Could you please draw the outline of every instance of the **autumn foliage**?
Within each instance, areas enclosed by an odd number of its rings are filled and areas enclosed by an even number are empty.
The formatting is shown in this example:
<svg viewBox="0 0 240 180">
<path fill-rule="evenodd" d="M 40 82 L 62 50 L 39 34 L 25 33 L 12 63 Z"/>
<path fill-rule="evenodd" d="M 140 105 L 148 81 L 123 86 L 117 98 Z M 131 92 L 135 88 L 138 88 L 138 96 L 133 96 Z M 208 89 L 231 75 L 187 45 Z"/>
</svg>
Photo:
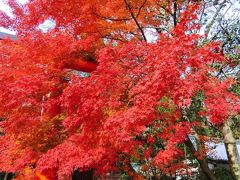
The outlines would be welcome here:
<svg viewBox="0 0 240 180">
<path fill-rule="evenodd" d="M 192 128 L 201 124 L 199 119 L 190 120 L 184 116 L 184 112 L 191 105 L 193 97 L 200 93 L 204 93 L 203 108 L 198 113 L 198 117 L 207 117 L 212 124 L 221 125 L 231 115 L 235 114 L 239 109 L 238 99 L 227 90 L 235 82 L 231 79 L 218 80 L 211 64 L 227 61 L 219 51 L 219 43 L 201 44 L 201 36 L 192 32 L 198 29 L 196 10 L 200 7 L 194 3 L 187 4 L 182 1 L 168 1 L 150 0 L 130 1 L 102 0 L 76 1 L 34 0 L 24 5 L 10 0 L 9 4 L 13 9 L 14 19 L 9 18 L 2 13 L 1 25 L 10 28 L 18 30 L 18 41 L 2 40 L 0 48 L 0 109 L 1 125 L 3 134 L 0 138 L 0 170 L 8 172 L 19 172 L 19 179 L 31 171 L 33 179 L 43 175 L 50 179 L 69 177 L 74 170 L 78 169 L 82 171 L 90 169 L 95 169 L 100 173 L 121 169 L 133 174 L 130 162 L 131 158 L 139 159 L 148 159 L 150 163 L 141 167 L 147 169 L 153 166 L 166 174 L 174 173 L 184 165 L 184 154 L 182 146 L 186 140 L 187 135 L 192 133 Z M 172 7 L 173 2 L 183 11 L 177 20 L 176 27 L 169 27 L 169 31 L 157 32 L 158 41 L 152 43 L 147 42 L 144 34 L 147 28 L 161 26 L 171 14 L 176 13 Z M 56 23 L 55 28 L 45 33 L 39 30 L 38 25 L 48 18 L 53 19 Z M 83 77 L 79 71 L 91 72 L 91 76 Z M 186 11 L 182 10 L 187 7 Z"/>
</svg>

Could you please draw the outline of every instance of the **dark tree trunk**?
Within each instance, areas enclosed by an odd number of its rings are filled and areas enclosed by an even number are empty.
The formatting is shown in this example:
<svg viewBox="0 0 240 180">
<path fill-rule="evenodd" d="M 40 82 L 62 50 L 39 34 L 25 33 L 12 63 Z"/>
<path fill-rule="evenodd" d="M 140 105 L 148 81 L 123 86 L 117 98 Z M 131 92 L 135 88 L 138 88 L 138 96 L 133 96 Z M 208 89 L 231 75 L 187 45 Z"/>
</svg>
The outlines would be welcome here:
<svg viewBox="0 0 240 180">
<path fill-rule="evenodd" d="M 72 180 L 93 180 L 93 170 L 84 171 L 80 172 L 81 171 L 77 170 L 75 171 L 74 172 L 72 178 Z"/>
<path fill-rule="evenodd" d="M 172 1 L 174 2 L 174 11 L 173 15 L 174 27 L 178 26 L 177 25 L 177 0 Z"/>
</svg>

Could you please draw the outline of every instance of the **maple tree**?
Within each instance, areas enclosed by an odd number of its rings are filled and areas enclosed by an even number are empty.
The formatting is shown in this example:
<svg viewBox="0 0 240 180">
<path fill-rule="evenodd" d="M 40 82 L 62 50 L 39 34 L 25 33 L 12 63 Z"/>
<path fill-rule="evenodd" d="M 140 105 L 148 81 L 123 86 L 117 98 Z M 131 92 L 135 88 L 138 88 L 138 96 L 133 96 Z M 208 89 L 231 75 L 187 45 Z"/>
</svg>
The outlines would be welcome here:
<svg viewBox="0 0 240 180">
<path fill-rule="evenodd" d="M 2 120 L 1 125 L 4 134 L 1 138 L 0 170 L 7 172 L 20 172 L 17 178 L 40 178 L 56 179 L 70 176 L 74 170 L 83 170 L 95 169 L 101 174 L 118 168 L 134 176 L 143 177 L 155 168 L 157 175 L 170 175 L 176 173 L 179 169 L 189 166 L 185 163 L 184 151 L 183 147 L 189 134 L 194 133 L 194 129 L 202 126 L 200 118 L 207 117 L 208 121 L 218 126 L 222 125 L 229 116 L 236 114 L 239 110 L 239 102 L 237 97 L 228 90 L 234 82 L 231 78 L 227 78 L 223 81 L 219 81 L 212 63 L 228 61 L 219 50 L 220 43 L 214 42 L 202 45 L 200 35 L 191 33 L 191 30 L 198 29 L 200 25 L 196 24 L 198 4 L 175 0 L 169 2 L 156 0 L 126 1 L 106 0 L 102 1 L 94 0 L 85 2 L 72 0 L 68 1 L 55 1 L 33 0 L 23 6 L 15 1 L 8 1 L 14 15 L 13 20 L 2 13 L 0 14 L 2 26 L 18 31 L 18 41 L 5 40 L 1 42 L 0 51 L 1 62 L 0 83 L 0 116 Z M 38 27 L 43 21 L 50 18 L 56 22 L 55 28 L 43 34 Z M 153 43 L 147 42 L 146 28 L 156 29 L 158 40 Z M 166 19 L 173 22 L 173 25 L 159 32 L 159 26 L 165 23 Z M 201 108 L 191 109 L 194 105 L 194 98 L 202 97 Z M 137 175 L 132 166 L 132 162 L 141 162 L 139 167 L 142 172 Z M 91 72 L 90 76 L 82 77 L 78 71 Z M 203 153 L 196 155 L 200 160 Z M 181 8 L 181 14 L 176 10 Z"/>
</svg>

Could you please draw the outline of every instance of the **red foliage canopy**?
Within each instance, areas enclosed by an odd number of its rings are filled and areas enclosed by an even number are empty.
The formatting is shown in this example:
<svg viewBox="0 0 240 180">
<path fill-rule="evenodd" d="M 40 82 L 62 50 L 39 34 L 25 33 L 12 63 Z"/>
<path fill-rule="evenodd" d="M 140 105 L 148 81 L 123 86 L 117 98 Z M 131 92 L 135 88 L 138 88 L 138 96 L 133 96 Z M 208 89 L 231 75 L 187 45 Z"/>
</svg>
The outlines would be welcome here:
<svg viewBox="0 0 240 180">
<path fill-rule="evenodd" d="M 183 120 L 182 113 L 191 103 L 191 98 L 199 92 L 204 92 L 204 107 L 198 116 L 207 116 L 212 123 L 221 124 L 230 114 L 234 114 L 238 109 L 237 99 L 227 90 L 233 82 L 230 78 L 220 82 L 215 76 L 215 70 L 210 66 L 214 62 L 222 62 L 226 60 L 218 51 L 218 43 L 199 45 L 201 37 L 189 31 L 199 27 L 194 23 L 197 5 L 191 5 L 179 21 L 178 25 L 168 33 L 159 33 L 157 43 L 148 43 L 144 41 L 144 35 L 141 27 L 156 26 L 162 23 L 161 19 L 154 18 L 161 5 L 170 12 L 172 6 L 161 1 L 115 1 L 109 0 L 101 1 L 93 0 L 85 2 L 72 0 L 68 1 L 54 1 L 34 0 L 22 7 L 14 1 L 10 1 L 10 5 L 14 10 L 15 18 L 11 25 L 11 19 L 5 17 L 2 25 L 18 29 L 19 37 L 17 41 L 6 40 L 1 42 L 0 53 L 0 64 L 1 68 L 0 77 L 0 116 L 4 120 L 0 123 L 4 134 L 0 139 L 0 171 L 22 172 L 27 167 L 38 170 L 52 179 L 69 175 L 76 169 L 84 170 L 93 168 L 103 172 L 116 169 L 116 162 L 125 162 L 126 167 L 128 157 L 137 157 L 137 152 L 147 143 L 151 145 L 143 153 L 145 158 L 149 158 L 156 139 L 162 139 L 164 148 L 158 150 L 152 163 L 165 173 L 176 171 L 182 164 L 183 151 L 178 145 L 184 143 L 187 135 L 191 133 L 191 128 L 197 125 L 198 118 L 193 121 Z M 49 16 L 56 21 L 56 28 L 46 33 L 39 32 L 37 26 Z M 151 128 L 157 130 L 147 137 L 147 142 L 140 137 Z M 91 72 L 91 76 L 83 78 L 77 71 L 70 71 L 69 69 Z M 170 109 L 170 113 L 158 110 L 160 109 Z M 180 7 L 182 1 L 178 1 Z"/>
</svg>

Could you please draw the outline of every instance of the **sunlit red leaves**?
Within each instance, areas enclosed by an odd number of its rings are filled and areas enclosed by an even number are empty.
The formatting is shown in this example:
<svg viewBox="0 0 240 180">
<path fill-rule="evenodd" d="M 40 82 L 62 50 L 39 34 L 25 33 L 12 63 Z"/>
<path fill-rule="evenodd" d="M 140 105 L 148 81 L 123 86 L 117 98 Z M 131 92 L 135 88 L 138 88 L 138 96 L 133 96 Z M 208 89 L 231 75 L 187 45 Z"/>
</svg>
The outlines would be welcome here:
<svg viewBox="0 0 240 180">
<path fill-rule="evenodd" d="M 227 81 L 220 82 L 215 79 L 214 79 L 205 84 L 206 97 L 204 101 L 206 108 L 203 112 L 209 116 L 211 122 L 218 125 L 223 123 L 228 117 L 230 115 L 235 115 L 235 113 L 239 111 L 239 99 L 230 92 L 225 90 L 230 88 L 230 87 L 234 80 L 230 79 L 226 80 Z"/>
<path fill-rule="evenodd" d="M 68 174 L 72 171 L 74 167 L 85 168 L 101 168 L 95 165 L 101 161 L 115 163 L 118 152 L 130 153 L 140 144 L 133 138 L 146 130 L 143 128 L 152 123 L 158 118 L 164 122 L 160 126 L 162 132 L 156 137 L 164 139 L 165 149 L 160 151 L 154 159 L 155 165 L 164 164 L 163 171 L 170 164 L 174 163 L 176 159 L 181 158 L 183 151 L 176 146 L 184 142 L 186 137 L 190 132 L 191 124 L 185 123 L 179 123 L 181 108 L 186 108 L 190 105 L 192 96 L 200 90 L 206 91 L 206 105 L 210 110 L 208 115 L 216 117 L 216 109 L 212 110 L 211 102 L 217 102 L 221 96 L 212 96 L 210 95 L 218 92 L 220 87 L 210 84 L 217 81 L 210 77 L 209 70 L 209 63 L 218 56 L 211 52 L 214 50 L 206 47 L 196 47 L 197 36 L 185 35 L 183 34 L 176 38 L 161 36 L 157 44 L 136 43 L 129 43 L 122 47 L 113 48 L 108 46 L 103 50 L 98 52 L 97 58 L 99 65 L 89 78 L 82 78 L 75 76 L 70 83 L 62 87 L 63 89 L 45 87 L 43 93 L 40 86 L 35 89 L 33 78 L 30 85 L 25 86 L 25 82 L 17 81 L 13 88 L 23 88 L 23 95 L 29 95 L 37 101 L 38 109 L 32 122 L 38 122 L 32 130 L 28 132 L 30 136 L 26 134 L 22 134 L 21 142 L 28 147 L 36 148 L 35 151 L 43 152 L 40 146 L 44 143 L 44 150 L 50 150 L 39 159 L 37 161 L 37 168 L 42 170 L 56 166 L 57 162 L 61 162 L 57 169 L 58 173 L 62 175 Z M 77 134 L 81 135 L 72 147 L 70 139 L 67 144 L 60 144 L 64 138 L 60 138 L 59 141 L 54 140 L 54 133 L 58 134 L 62 133 L 60 129 L 48 129 L 51 114 L 57 115 L 59 113 L 63 113 L 65 117 L 63 125 L 72 135 Z M 35 93 L 46 96 L 44 110 L 48 114 L 43 116 L 44 123 L 42 129 L 39 123 L 40 119 L 41 100 L 41 96 L 34 96 Z M 151 146 L 144 151 L 145 158 L 150 158 L 152 153 Z M 227 101 L 224 105 L 225 116 L 229 113 L 230 107 Z M 224 92 L 228 85 L 221 87 L 221 93 L 225 94 L 223 100 L 226 100 L 227 94 Z M 163 112 L 157 110 L 158 106 L 166 109 L 170 109 L 169 113 Z M 159 101 L 164 95 L 169 99 L 164 102 Z M 63 152 L 69 148 L 69 155 L 65 153 L 66 157 L 63 158 Z M 46 158 L 51 158 L 46 165 L 44 163 Z M 154 143 L 149 136 L 148 143 Z M 81 149 L 81 157 L 78 151 L 76 147 Z M 10 120 L 14 122 L 13 118 L 20 117 L 15 115 Z M 65 159 L 68 159 L 68 165 L 66 165 Z M 26 128 L 30 124 L 27 120 Z M 111 156 L 115 158 L 109 156 L 109 151 L 111 151 Z M 30 120 L 26 115 L 24 118 Z M 44 138 L 48 141 L 46 145 Z M 40 78 L 38 82 L 43 82 Z M 220 121 L 224 120 L 218 117 Z M 32 84 L 33 90 L 30 89 Z M 75 161 L 78 156 L 79 160 Z M 59 83 L 61 81 L 53 81 Z M 39 132 L 38 136 L 35 132 Z M 91 150 L 91 154 L 87 153 Z"/>
<path fill-rule="evenodd" d="M 34 0 L 22 5 L 17 1 L 13 0 L 9 0 L 8 3 L 13 10 L 14 17 L 13 17 L 11 25 L 7 24 L 19 32 L 24 34 L 39 31 L 38 25 L 49 19 L 55 21 L 55 31 L 66 31 L 69 35 L 83 39 L 89 38 L 90 35 L 92 39 L 92 43 L 97 44 L 102 41 L 103 38 L 109 42 L 116 42 L 120 44 L 126 42 L 130 39 L 137 41 L 142 38 L 142 33 L 139 27 L 145 30 L 149 28 L 156 28 L 163 24 L 170 27 L 165 27 L 168 31 L 173 27 L 169 21 L 173 18 L 175 11 L 172 5 L 176 3 L 179 10 L 183 9 L 187 2 L 179 1 L 174 1 L 144 0 L 135 1 L 129 0 L 124 1 L 108 0 L 103 1 L 93 0 L 85 2 L 73 0 L 67 1 L 57 1 L 53 0 L 49 1 L 42 1 Z M 6 21 L 6 18 L 2 19 Z M 137 26 L 136 20 L 138 22 Z M 179 17 L 179 15 L 175 17 Z"/>
</svg>

